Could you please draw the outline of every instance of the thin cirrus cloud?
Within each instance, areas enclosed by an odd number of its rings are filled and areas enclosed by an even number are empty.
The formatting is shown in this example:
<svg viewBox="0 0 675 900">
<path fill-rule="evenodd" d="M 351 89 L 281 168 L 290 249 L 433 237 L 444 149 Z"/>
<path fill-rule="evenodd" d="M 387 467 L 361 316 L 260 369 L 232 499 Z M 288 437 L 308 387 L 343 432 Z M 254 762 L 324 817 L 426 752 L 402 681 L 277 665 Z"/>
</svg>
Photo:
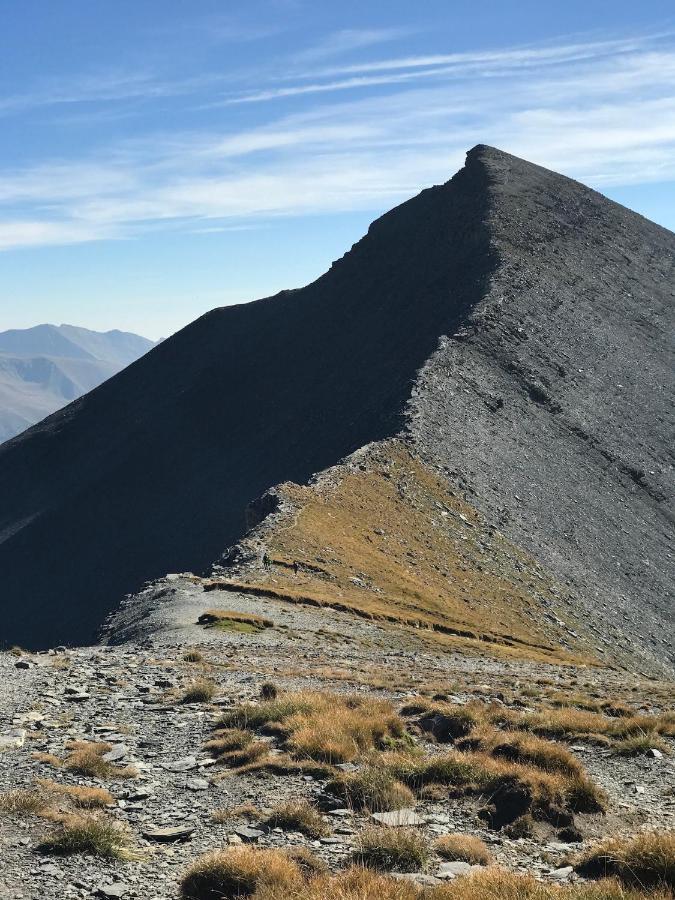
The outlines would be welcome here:
<svg viewBox="0 0 675 900">
<path fill-rule="evenodd" d="M 272 217 L 364 210 L 377 212 L 430 184 L 446 180 L 462 163 L 464 152 L 475 143 L 488 142 L 599 186 L 675 179 L 675 43 L 663 37 L 628 41 L 579 42 L 521 50 L 457 55 L 439 65 L 437 57 L 399 60 L 392 76 L 431 72 L 428 77 L 398 79 L 378 86 L 354 82 L 294 113 L 277 111 L 286 95 L 271 96 L 266 124 L 253 128 L 142 135 L 69 160 L 55 160 L 0 175 L 0 249 L 138 237 L 149 230 L 168 228 L 194 233 L 255 226 Z"/>
</svg>

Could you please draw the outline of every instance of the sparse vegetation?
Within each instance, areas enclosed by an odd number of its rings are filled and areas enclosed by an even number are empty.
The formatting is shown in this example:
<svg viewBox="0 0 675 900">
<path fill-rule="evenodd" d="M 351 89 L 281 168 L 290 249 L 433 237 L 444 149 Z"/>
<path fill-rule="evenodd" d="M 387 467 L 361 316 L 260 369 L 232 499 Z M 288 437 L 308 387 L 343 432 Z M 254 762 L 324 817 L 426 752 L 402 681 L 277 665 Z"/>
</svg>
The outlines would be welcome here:
<svg viewBox="0 0 675 900">
<path fill-rule="evenodd" d="M 420 891 L 416 886 L 406 881 L 396 879 L 362 867 L 356 866 L 336 875 L 320 875 L 290 888 L 285 886 L 277 887 L 271 885 L 259 891 L 254 900 L 420 900 Z"/>
<path fill-rule="evenodd" d="M 626 889 L 616 881 L 603 881 L 596 884 L 584 884 L 561 886 L 541 882 L 530 876 L 512 873 L 501 869 L 491 867 L 455 880 L 448 884 L 435 888 L 430 895 L 431 900 L 649 900 L 670 900 L 670 895 L 666 892 L 646 892 Z"/>
<path fill-rule="evenodd" d="M 367 867 L 387 871 L 410 872 L 423 870 L 430 857 L 430 849 L 428 840 L 423 834 L 413 828 L 402 828 L 372 827 L 363 830 L 358 837 L 357 848 L 354 853 L 354 861 Z"/>
<path fill-rule="evenodd" d="M 487 847 L 479 837 L 463 834 L 448 834 L 437 839 L 434 844 L 435 851 L 445 859 L 451 861 L 463 861 L 475 865 L 488 865 L 491 857 Z"/>
<path fill-rule="evenodd" d="M 217 686 L 213 681 L 206 679 L 197 679 L 189 684 L 181 696 L 180 702 L 185 704 L 190 703 L 203 703 L 210 702 L 216 694 Z"/>
<path fill-rule="evenodd" d="M 113 805 L 115 801 L 111 793 L 104 788 L 61 784 L 53 781 L 41 779 L 38 783 L 46 791 L 61 795 L 75 807 L 81 809 L 93 809 L 102 808 Z"/>
<path fill-rule="evenodd" d="M 23 789 L 16 789 L 0 794 L 0 813 L 8 814 L 31 815 L 38 815 L 44 810 L 47 805 L 47 801 L 43 792 L 35 790 Z"/>
<path fill-rule="evenodd" d="M 253 634 L 274 627 L 274 622 L 262 616 L 234 611 L 229 611 L 210 609 L 199 616 L 198 623 L 208 628 L 213 628 L 224 631 L 231 631 L 246 634 Z"/>
<path fill-rule="evenodd" d="M 215 735 L 214 738 L 208 741 L 204 745 L 204 749 L 210 752 L 213 756 L 217 757 L 225 753 L 243 750 L 253 742 L 254 738 L 251 732 L 241 729 L 225 729 Z"/>
<path fill-rule="evenodd" d="M 212 819 L 215 824 L 226 824 L 232 821 L 232 819 L 243 818 L 248 820 L 252 820 L 261 818 L 261 812 L 253 803 L 245 803 L 233 807 L 216 810 L 212 813 Z"/>
<path fill-rule="evenodd" d="M 617 838 L 604 841 L 591 848 L 579 858 L 575 865 L 576 871 L 582 875 L 591 878 L 616 877 L 625 884 L 643 887 L 666 887 L 671 890 L 675 889 L 675 831 L 667 832 L 646 832 L 629 839 Z"/>
<path fill-rule="evenodd" d="M 653 732 L 639 732 L 618 742 L 614 747 L 614 751 L 619 755 L 626 756 L 638 756 L 647 754 L 649 750 L 655 749 L 666 755 L 670 754 L 670 746 L 657 734 Z"/>
<path fill-rule="evenodd" d="M 213 900 L 217 898 L 229 898 L 252 897 L 258 889 L 269 886 L 279 891 L 289 891 L 302 883 L 302 875 L 300 867 L 284 853 L 276 850 L 268 850 L 246 847 L 216 850 L 199 857 L 188 869 L 181 880 L 181 896 L 186 900 Z"/>
<path fill-rule="evenodd" d="M 184 662 L 197 663 L 205 661 L 203 655 L 198 649 L 194 648 L 188 650 L 184 653 L 182 658 Z"/>
<path fill-rule="evenodd" d="M 414 796 L 411 790 L 399 781 L 385 768 L 375 765 L 370 765 L 354 773 L 339 776 L 328 783 L 328 790 L 344 800 L 347 805 L 357 810 L 367 809 L 373 812 L 393 810 L 411 806 L 414 802 Z"/>
<path fill-rule="evenodd" d="M 68 745 L 67 749 L 70 751 L 63 762 L 59 761 L 64 767 L 73 773 L 87 777 L 98 778 L 136 778 L 138 773 L 133 766 L 119 766 L 104 759 L 104 755 L 111 750 L 111 745 L 106 743 L 77 741 Z"/>
<path fill-rule="evenodd" d="M 277 699 L 278 694 L 278 689 L 274 683 L 270 682 L 266 682 L 261 685 L 260 695 L 261 699 L 268 701 Z"/>
<path fill-rule="evenodd" d="M 39 852 L 58 855 L 87 854 L 105 857 L 123 858 L 128 855 L 130 842 L 129 834 L 121 825 L 106 817 L 90 815 L 65 816 L 58 825 L 42 839 L 37 848 Z"/>
<path fill-rule="evenodd" d="M 265 823 L 271 827 L 279 827 L 287 831 L 296 831 L 314 839 L 326 836 L 330 832 L 327 825 L 320 814 L 305 800 L 291 801 L 276 806 L 266 818 Z"/>
<path fill-rule="evenodd" d="M 219 722 L 219 726 L 255 729 L 263 727 L 281 739 L 285 749 L 298 759 L 308 759 L 333 764 L 352 760 L 360 754 L 398 742 L 407 743 L 404 723 L 395 712 L 389 702 L 361 696 L 347 696 L 324 692 L 306 692 L 288 693 L 279 698 L 255 704 L 245 704 L 225 713 Z"/>
</svg>

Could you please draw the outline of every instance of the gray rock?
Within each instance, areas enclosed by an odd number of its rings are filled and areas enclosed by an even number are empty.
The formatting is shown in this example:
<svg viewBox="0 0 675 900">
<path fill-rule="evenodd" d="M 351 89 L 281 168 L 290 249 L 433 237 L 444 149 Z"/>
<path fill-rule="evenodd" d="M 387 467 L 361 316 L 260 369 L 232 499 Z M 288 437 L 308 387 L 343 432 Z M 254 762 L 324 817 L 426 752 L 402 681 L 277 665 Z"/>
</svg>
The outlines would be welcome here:
<svg viewBox="0 0 675 900">
<path fill-rule="evenodd" d="M 0 734 L 0 750 L 15 749 L 21 748 L 24 744 L 27 731 L 21 728 L 15 728 Z"/>
<path fill-rule="evenodd" d="M 195 826 L 167 826 L 169 827 L 149 828 L 142 831 L 142 835 L 148 840 L 159 842 L 168 842 L 184 840 L 188 838 L 195 832 Z"/>
<path fill-rule="evenodd" d="M 103 760 L 110 763 L 119 761 L 127 755 L 128 751 L 128 747 L 123 744 L 116 744 L 106 753 L 102 757 Z"/>
<path fill-rule="evenodd" d="M 415 826 L 424 824 L 424 820 L 411 808 L 405 808 L 403 809 L 372 814 L 372 818 L 380 824 L 390 827 Z"/>
<path fill-rule="evenodd" d="M 255 842 L 264 835 L 264 831 L 248 826 L 244 826 L 234 829 L 234 834 L 244 842 Z"/>
<path fill-rule="evenodd" d="M 442 879 L 449 880 L 453 879 L 458 876 L 467 874 L 475 869 L 480 869 L 480 866 L 475 866 L 463 861 L 453 861 L 442 863 L 437 872 L 437 877 Z"/>
<path fill-rule="evenodd" d="M 560 868 L 559 868 L 550 873 L 550 878 L 557 880 L 564 880 L 568 879 L 574 870 L 572 866 L 565 866 Z"/>
<path fill-rule="evenodd" d="M 188 756 L 172 762 L 162 764 L 164 769 L 171 772 L 185 772 L 197 768 L 198 765 L 196 757 L 192 756 Z"/>
<path fill-rule="evenodd" d="M 203 778 L 197 777 L 193 777 L 188 779 L 186 783 L 186 787 L 190 790 L 195 791 L 201 791 L 209 789 L 209 784 L 208 780 Z"/>
</svg>

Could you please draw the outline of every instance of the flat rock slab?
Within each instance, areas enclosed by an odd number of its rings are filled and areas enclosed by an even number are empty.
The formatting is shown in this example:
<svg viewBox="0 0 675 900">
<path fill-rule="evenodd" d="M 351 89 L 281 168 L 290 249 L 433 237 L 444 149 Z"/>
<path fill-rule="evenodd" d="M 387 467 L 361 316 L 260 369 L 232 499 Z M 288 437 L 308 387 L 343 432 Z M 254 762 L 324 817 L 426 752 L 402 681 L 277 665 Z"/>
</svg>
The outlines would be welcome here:
<svg viewBox="0 0 675 900">
<path fill-rule="evenodd" d="M 475 866 L 463 861 L 452 861 L 441 864 L 437 873 L 437 877 L 442 879 L 451 880 L 458 876 L 464 875 L 481 868 L 480 866 Z"/>
<path fill-rule="evenodd" d="M 234 829 L 234 833 L 245 842 L 255 842 L 265 834 L 262 830 L 246 826 Z"/>
<path fill-rule="evenodd" d="M 193 777 L 188 779 L 186 783 L 186 787 L 190 790 L 195 791 L 200 791 L 209 789 L 209 784 L 208 780 L 203 778 L 197 777 Z"/>
<path fill-rule="evenodd" d="M 96 897 L 103 898 L 103 900 L 116 900 L 125 896 L 129 890 L 129 886 L 121 882 L 112 884 L 104 885 L 97 888 L 95 895 Z"/>
<path fill-rule="evenodd" d="M 128 752 L 128 747 L 125 745 L 120 743 L 113 746 L 110 751 L 109 751 L 102 756 L 103 760 L 110 763 L 118 761 L 124 758 Z"/>
<path fill-rule="evenodd" d="M 170 842 L 174 841 L 185 840 L 191 836 L 195 832 L 195 827 L 191 826 L 174 826 L 170 827 L 152 828 L 147 829 L 142 832 L 143 837 L 149 840 L 160 842 Z"/>
<path fill-rule="evenodd" d="M 16 728 L 0 734 L 0 750 L 15 749 L 21 748 L 24 744 L 26 735 L 26 729 Z"/>
<path fill-rule="evenodd" d="M 164 769 L 171 772 L 185 772 L 197 768 L 198 765 L 196 757 L 192 756 L 187 756 L 176 761 L 162 764 Z"/>
<path fill-rule="evenodd" d="M 380 824 L 391 827 L 398 827 L 423 825 L 425 821 L 411 808 L 405 808 L 403 809 L 372 814 L 372 818 Z"/>
</svg>

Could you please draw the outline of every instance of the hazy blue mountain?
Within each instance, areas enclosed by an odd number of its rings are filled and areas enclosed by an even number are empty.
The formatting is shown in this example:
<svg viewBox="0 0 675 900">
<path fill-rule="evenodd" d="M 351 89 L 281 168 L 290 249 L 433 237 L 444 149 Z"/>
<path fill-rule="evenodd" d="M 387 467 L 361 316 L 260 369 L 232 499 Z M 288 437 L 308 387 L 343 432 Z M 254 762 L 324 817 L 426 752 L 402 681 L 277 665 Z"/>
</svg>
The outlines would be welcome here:
<svg viewBox="0 0 675 900">
<path fill-rule="evenodd" d="M 9 439 L 95 387 L 141 356 L 154 345 L 152 341 L 137 335 L 116 330 L 101 333 L 69 325 L 58 326 L 46 324 L 27 329 L 16 329 L 0 332 L 0 443 Z"/>
</svg>

